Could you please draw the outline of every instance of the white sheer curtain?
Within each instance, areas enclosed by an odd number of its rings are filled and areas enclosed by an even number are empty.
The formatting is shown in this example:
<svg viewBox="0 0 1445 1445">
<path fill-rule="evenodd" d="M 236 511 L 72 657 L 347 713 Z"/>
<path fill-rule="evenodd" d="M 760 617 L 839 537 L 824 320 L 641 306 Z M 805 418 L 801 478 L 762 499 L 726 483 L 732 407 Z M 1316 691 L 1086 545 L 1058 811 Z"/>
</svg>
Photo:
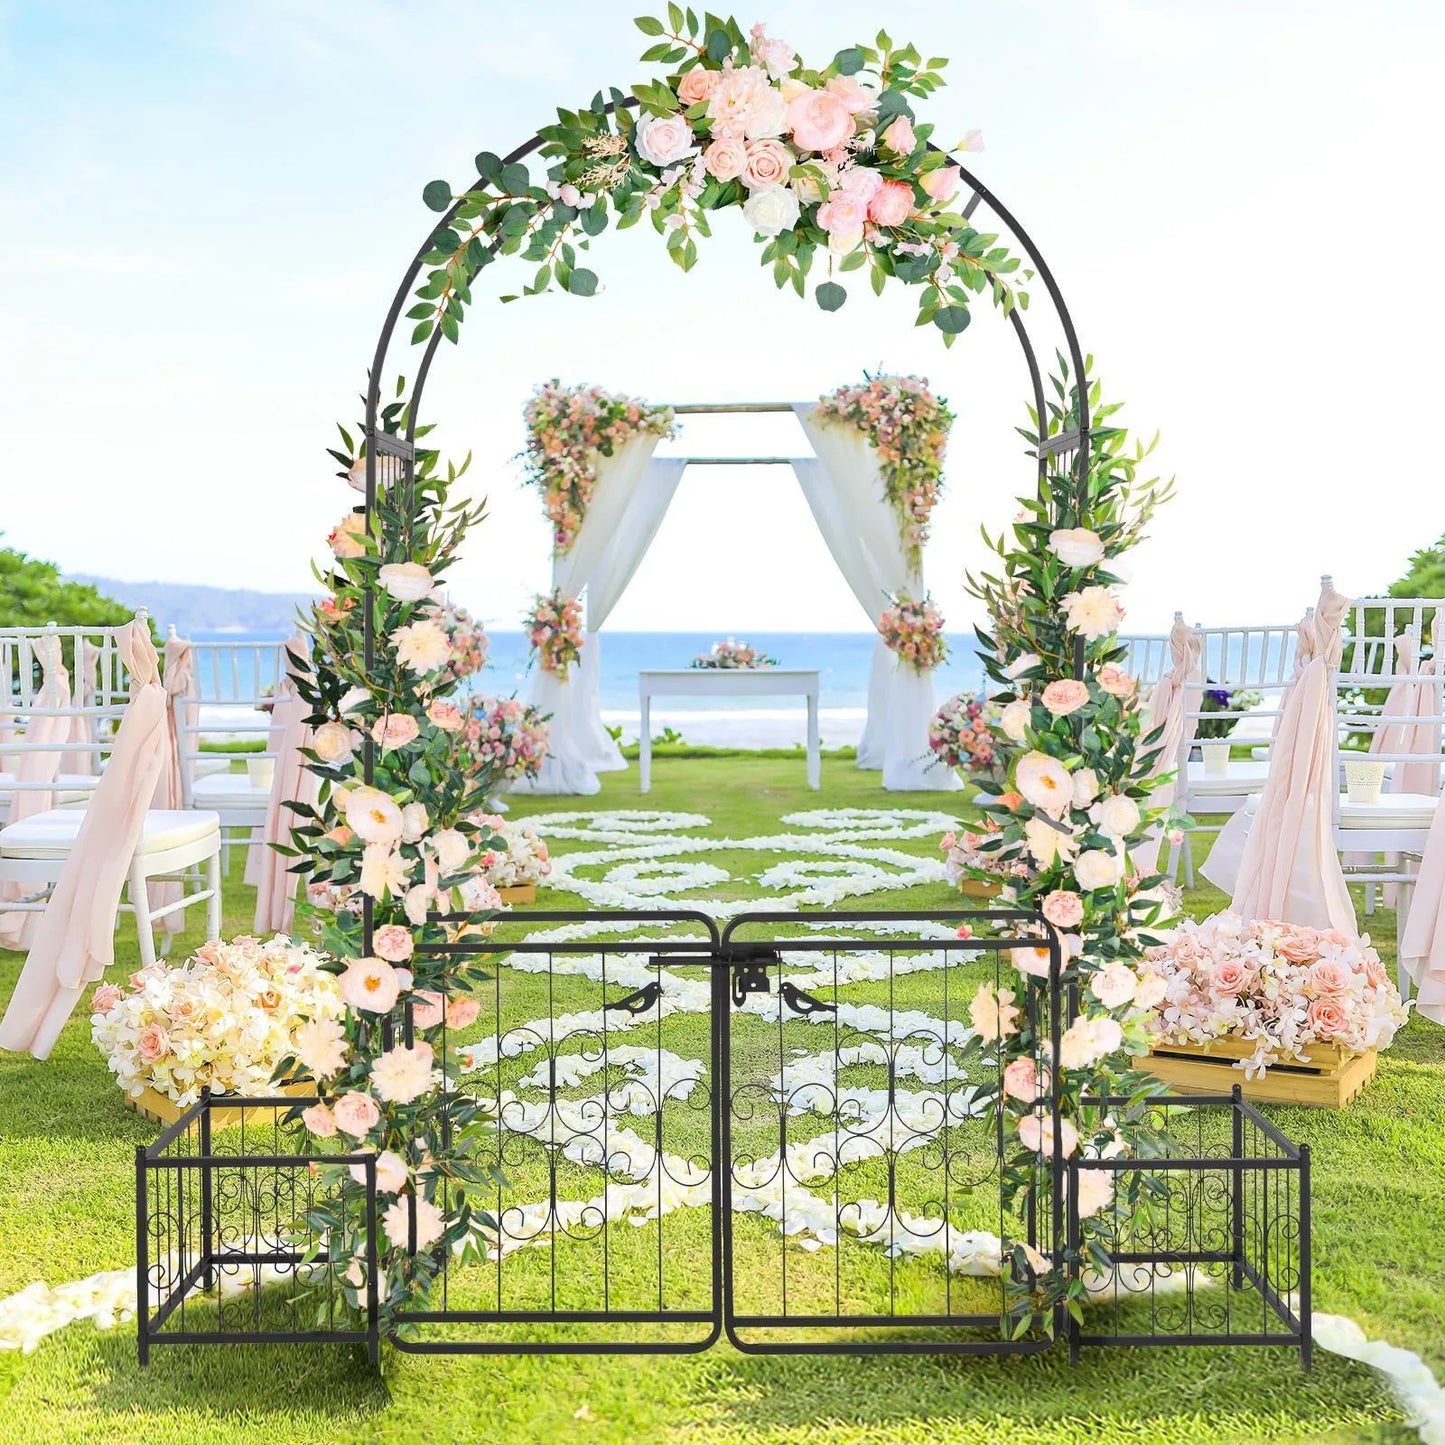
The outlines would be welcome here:
<svg viewBox="0 0 1445 1445">
<path fill-rule="evenodd" d="M 888 594 L 907 591 L 921 598 L 923 590 L 921 571 L 910 566 L 901 542 L 896 515 L 886 499 L 873 450 L 865 438 L 851 427 L 816 424 L 812 419 L 813 403 L 798 403 L 793 408 L 817 456 L 793 461 L 794 470 L 827 547 L 866 615 L 875 625 L 888 603 Z M 918 673 L 898 660 L 879 637 L 870 666 L 868 713 L 858 752 L 858 767 L 882 770 L 884 789 L 899 791 L 949 790 L 962 786 L 952 771 L 935 765 L 928 744 L 929 723 L 936 706 L 931 675 Z"/>
<path fill-rule="evenodd" d="M 589 632 L 579 661 L 565 678 L 537 669 L 527 699 L 551 717 L 549 753 L 536 780 L 518 781 L 513 790 L 546 794 L 593 795 L 601 789 L 596 773 L 626 767 L 616 743 L 606 733 L 600 718 L 598 639 L 595 633 L 631 576 L 652 539 L 675 490 L 683 465 L 675 460 L 651 461 L 658 437 L 642 433 L 609 457 L 599 457 L 593 497 L 570 551 L 553 559 L 553 585 L 574 599 L 587 590 Z M 654 485 L 655 477 L 670 475 L 669 486 Z M 596 609 L 599 589 L 606 605 L 600 615 Z"/>
</svg>

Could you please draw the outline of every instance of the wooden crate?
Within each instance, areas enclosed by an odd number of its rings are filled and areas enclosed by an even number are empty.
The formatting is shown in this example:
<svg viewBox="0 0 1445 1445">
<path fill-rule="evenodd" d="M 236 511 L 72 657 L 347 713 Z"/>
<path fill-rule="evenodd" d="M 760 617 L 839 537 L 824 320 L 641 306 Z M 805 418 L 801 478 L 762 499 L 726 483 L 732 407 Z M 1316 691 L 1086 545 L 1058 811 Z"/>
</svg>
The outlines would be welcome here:
<svg viewBox="0 0 1445 1445">
<path fill-rule="evenodd" d="M 1002 891 L 1002 883 L 980 879 L 966 878 L 961 881 L 959 885 L 961 892 L 966 896 L 986 899 L 999 896 Z"/>
<path fill-rule="evenodd" d="M 123 1096 L 128 1107 L 164 1126 L 175 1123 L 185 1111 L 172 1100 L 144 1085 L 140 1097 Z M 275 1116 L 275 1111 L 268 1109 L 246 1109 L 216 1106 L 212 1110 L 213 1127 L 219 1129 L 260 1122 Z M 316 1092 L 315 1085 L 310 1083 L 296 1083 L 278 1087 L 268 1086 L 267 1093 L 273 1095 L 279 1093 L 301 1098 L 314 1097 Z"/>
<path fill-rule="evenodd" d="M 537 893 L 537 885 L 522 885 L 513 887 L 505 887 L 498 889 L 499 896 L 504 903 L 512 905 L 528 905 L 536 903 Z"/>
<path fill-rule="evenodd" d="M 1257 1101 L 1299 1104 L 1340 1109 L 1352 1101 L 1376 1075 L 1377 1052 L 1353 1053 L 1338 1045 L 1314 1044 L 1305 1051 L 1305 1059 L 1272 1065 L 1261 1078 L 1247 1079 L 1234 1063 L 1253 1054 L 1253 1042 L 1228 1036 L 1198 1045 L 1161 1045 L 1133 1060 L 1135 1067 L 1153 1075 L 1179 1093 L 1225 1091 L 1239 1083 L 1245 1097 Z"/>
</svg>

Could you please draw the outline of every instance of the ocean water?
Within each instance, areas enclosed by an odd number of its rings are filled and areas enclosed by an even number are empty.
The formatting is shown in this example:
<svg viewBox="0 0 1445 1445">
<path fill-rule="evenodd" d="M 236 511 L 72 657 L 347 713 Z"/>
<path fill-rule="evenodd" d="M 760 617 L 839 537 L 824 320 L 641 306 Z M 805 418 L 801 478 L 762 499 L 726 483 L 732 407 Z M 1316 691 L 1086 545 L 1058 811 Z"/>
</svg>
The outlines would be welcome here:
<svg viewBox="0 0 1445 1445">
<path fill-rule="evenodd" d="M 866 714 L 868 673 L 875 639 L 872 633 L 767 633 L 738 638 L 774 657 L 784 667 L 815 669 L 820 673 L 820 730 L 825 747 L 856 743 Z M 784 697 L 747 699 L 697 697 L 653 700 L 653 732 L 670 727 L 691 743 L 746 746 L 785 746 L 802 742 L 805 735 L 804 703 Z M 637 673 L 643 669 L 683 668 L 721 637 L 713 632 L 602 632 L 601 637 L 601 707 L 605 723 L 622 728 L 624 739 L 635 739 L 639 723 Z M 529 648 L 521 632 L 492 633 L 489 666 L 475 681 L 476 690 L 501 695 L 526 694 Z M 982 687 L 983 673 L 971 636 L 953 638 L 949 660 L 933 674 L 937 701 Z M 214 699 L 237 668 L 228 649 L 215 653 L 202 648 L 201 677 L 203 696 Z M 280 641 L 277 633 L 197 633 L 193 640 L 233 644 L 244 659 L 247 644 Z M 251 673 L 245 660 L 238 667 L 248 681 Z M 270 668 L 262 679 L 263 685 L 275 682 Z M 219 708 L 212 714 L 220 725 L 223 715 Z"/>
</svg>

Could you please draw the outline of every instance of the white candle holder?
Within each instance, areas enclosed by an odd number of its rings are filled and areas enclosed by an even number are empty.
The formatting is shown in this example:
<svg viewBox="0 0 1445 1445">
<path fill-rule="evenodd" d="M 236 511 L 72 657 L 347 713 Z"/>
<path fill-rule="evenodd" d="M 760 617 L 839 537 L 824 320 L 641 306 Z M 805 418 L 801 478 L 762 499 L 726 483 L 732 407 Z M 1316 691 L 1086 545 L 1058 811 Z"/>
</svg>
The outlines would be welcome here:
<svg viewBox="0 0 1445 1445">
<path fill-rule="evenodd" d="M 1213 776 L 1222 776 L 1226 774 L 1230 757 L 1230 743 L 1226 740 L 1213 740 L 1200 743 L 1205 774 Z"/>
<path fill-rule="evenodd" d="M 248 781 L 251 787 L 258 790 L 269 792 L 273 785 L 276 761 L 273 757 L 254 757 L 247 759 L 246 764 Z"/>
<path fill-rule="evenodd" d="M 1351 760 L 1345 762 L 1345 773 L 1349 802 L 1357 804 L 1373 804 L 1379 801 L 1386 770 L 1385 763 L 1371 760 Z"/>
</svg>

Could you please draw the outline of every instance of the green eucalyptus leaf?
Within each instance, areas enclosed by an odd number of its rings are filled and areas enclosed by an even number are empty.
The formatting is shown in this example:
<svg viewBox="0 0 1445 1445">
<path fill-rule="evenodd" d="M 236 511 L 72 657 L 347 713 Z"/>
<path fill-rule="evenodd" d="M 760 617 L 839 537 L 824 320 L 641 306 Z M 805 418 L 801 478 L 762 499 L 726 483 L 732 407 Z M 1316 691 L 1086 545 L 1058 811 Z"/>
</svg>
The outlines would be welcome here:
<svg viewBox="0 0 1445 1445">
<path fill-rule="evenodd" d="M 573 270 L 568 281 L 568 289 L 572 294 L 582 296 L 591 296 L 595 294 L 598 284 L 598 279 L 595 273 L 585 268 L 578 268 Z"/>
<path fill-rule="evenodd" d="M 437 212 L 443 212 L 449 209 L 453 200 L 451 185 L 445 180 L 438 179 L 430 182 L 423 188 L 422 197 L 425 205 L 430 209 Z"/>
<path fill-rule="evenodd" d="M 818 286 L 815 292 L 815 298 L 819 307 L 826 312 L 836 311 L 844 305 L 847 299 L 847 293 L 844 287 L 835 282 L 829 281 Z"/>
</svg>

